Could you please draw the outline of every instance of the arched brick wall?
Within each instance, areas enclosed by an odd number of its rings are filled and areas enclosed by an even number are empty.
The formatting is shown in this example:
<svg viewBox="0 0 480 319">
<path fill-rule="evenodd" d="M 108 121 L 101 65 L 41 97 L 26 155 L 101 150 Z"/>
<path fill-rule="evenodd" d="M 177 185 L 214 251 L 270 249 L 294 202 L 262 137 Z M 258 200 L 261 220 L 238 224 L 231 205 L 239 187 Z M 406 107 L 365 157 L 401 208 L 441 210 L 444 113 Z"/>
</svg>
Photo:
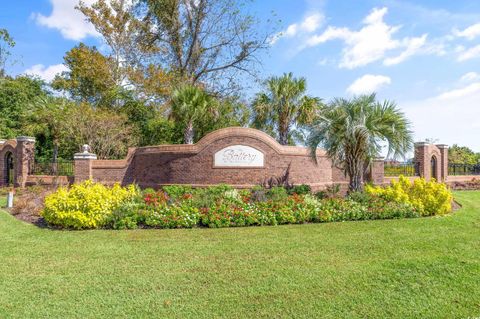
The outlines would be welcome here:
<svg viewBox="0 0 480 319">
<path fill-rule="evenodd" d="M 6 141 L 2 141 L 0 145 L 0 186 L 4 186 L 7 185 L 6 180 L 6 173 L 7 169 L 6 156 L 8 153 L 12 153 L 15 163 L 14 165 L 16 166 L 16 147 L 17 145 L 15 140 L 10 140 Z"/>
<path fill-rule="evenodd" d="M 136 183 L 143 187 L 152 187 L 157 188 L 163 185 L 174 184 L 184 184 L 198 186 L 204 186 L 224 183 L 239 187 L 251 187 L 259 184 L 269 179 L 283 176 L 289 170 L 289 183 L 298 184 L 308 184 L 314 189 L 322 189 L 326 186 L 335 183 L 341 184 L 346 182 L 344 176 L 336 168 L 332 168 L 332 162 L 321 149 L 317 151 L 317 164 L 313 161 L 307 148 L 292 146 L 282 146 L 267 134 L 258 130 L 247 128 L 232 127 L 215 131 L 207 135 L 196 144 L 190 145 L 163 145 L 130 149 L 126 160 L 91 160 L 91 174 L 93 179 L 107 183 L 120 182 L 124 184 Z M 220 150 L 233 145 L 241 145 L 251 147 L 264 154 L 264 167 L 214 167 L 214 154 Z"/>
<path fill-rule="evenodd" d="M 432 164 L 431 166 L 432 157 L 435 157 L 436 161 L 435 174 L 438 180 L 443 182 L 447 181 L 448 175 L 448 147 L 442 144 L 436 145 L 423 142 L 415 143 L 415 160 L 419 165 L 419 170 L 420 176 L 426 178 L 424 179 L 429 180 L 433 177 L 432 174 Z"/>
</svg>

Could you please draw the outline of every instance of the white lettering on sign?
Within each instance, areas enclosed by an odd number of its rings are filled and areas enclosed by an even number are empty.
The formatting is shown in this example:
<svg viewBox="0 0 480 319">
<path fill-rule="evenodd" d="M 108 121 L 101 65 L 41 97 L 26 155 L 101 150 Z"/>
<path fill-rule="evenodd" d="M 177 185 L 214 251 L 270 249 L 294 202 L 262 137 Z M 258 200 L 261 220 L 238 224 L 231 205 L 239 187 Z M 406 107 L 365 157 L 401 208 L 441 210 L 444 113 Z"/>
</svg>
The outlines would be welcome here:
<svg viewBox="0 0 480 319">
<path fill-rule="evenodd" d="M 264 167 L 264 154 L 258 150 L 249 146 L 241 145 L 233 145 L 225 148 L 215 153 L 214 158 L 214 167 Z"/>
</svg>

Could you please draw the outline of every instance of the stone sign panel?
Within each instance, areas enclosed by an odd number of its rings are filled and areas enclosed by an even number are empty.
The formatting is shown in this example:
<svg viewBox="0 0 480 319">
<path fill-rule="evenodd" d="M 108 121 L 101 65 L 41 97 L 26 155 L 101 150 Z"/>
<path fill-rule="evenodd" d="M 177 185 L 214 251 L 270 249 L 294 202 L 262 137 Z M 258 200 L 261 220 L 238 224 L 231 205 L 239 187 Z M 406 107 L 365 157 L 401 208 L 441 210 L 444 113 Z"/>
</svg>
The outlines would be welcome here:
<svg viewBox="0 0 480 319">
<path fill-rule="evenodd" d="M 252 147 L 244 145 L 231 145 L 220 150 L 214 154 L 214 167 L 264 167 L 264 154 L 260 151 Z"/>
</svg>

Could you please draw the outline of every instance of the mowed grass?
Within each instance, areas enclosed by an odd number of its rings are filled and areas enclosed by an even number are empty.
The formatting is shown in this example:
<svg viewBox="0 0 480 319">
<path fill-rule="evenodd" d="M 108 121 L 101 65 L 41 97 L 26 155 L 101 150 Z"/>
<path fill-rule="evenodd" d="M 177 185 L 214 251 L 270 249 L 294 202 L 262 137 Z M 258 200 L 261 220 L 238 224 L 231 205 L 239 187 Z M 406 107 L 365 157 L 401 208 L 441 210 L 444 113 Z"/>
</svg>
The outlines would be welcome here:
<svg viewBox="0 0 480 319">
<path fill-rule="evenodd" d="M 450 216 L 416 219 L 223 229 L 109 231 L 53 231 L 20 222 L 5 212 L 0 212 L 0 318 L 323 318 L 480 318 L 480 192 L 459 192 L 454 195 L 465 207 Z"/>
</svg>

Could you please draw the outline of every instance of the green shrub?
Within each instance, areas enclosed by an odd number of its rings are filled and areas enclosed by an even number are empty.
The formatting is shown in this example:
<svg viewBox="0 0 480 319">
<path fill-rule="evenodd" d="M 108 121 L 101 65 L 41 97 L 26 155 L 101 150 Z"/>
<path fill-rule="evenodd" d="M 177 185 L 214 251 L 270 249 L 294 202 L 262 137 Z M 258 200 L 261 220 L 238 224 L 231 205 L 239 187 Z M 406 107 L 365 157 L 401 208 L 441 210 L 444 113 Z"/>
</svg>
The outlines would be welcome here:
<svg viewBox="0 0 480 319">
<path fill-rule="evenodd" d="M 193 205 L 199 208 L 205 207 L 209 207 L 213 203 L 218 203 L 226 200 L 225 195 L 226 193 L 230 193 L 235 190 L 230 186 L 221 184 L 219 185 L 203 188 L 198 188 L 193 191 L 192 197 Z"/>
<path fill-rule="evenodd" d="M 301 185 L 296 185 L 289 189 L 288 192 L 290 195 L 295 194 L 300 195 L 304 195 L 311 194 L 311 188 L 309 185 L 303 184 Z"/>
<path fill-rule="evenodd" d="M 286 199 L 288 196 L 287 190 L 283 187 L 279 186 L 275 186 L 267 190 L 266 195 L 268 200 L 275 201 L 280 201 Z"/>
<path fill-rule="evenodd" d="M 157 191 L 155 189 L 151 188 L 147 188 L 143 190 L 142 193 L 144 196 L 149 195 L 153 195 L 157 193 Z"/>
<path fill-rule="evenodd" d="M 131 201 L 139 195 L 137 188 L 133 184 L 125 188 L 116 183 L 113 187 L 108 187 L 101 184 L 90 181 L 86 181 L 82 183 L 73 185 L 71 188 L 60 188 L 54 193 L 45 198 L 45 206 L 41 214 L 49 224 L 67 228 L 81 229 L 102 227 L 107 221 L 114 210 L 121 206 L 124 202 Z"/>
<path fill-rule="evenodd" d="M 366 192 L 362 192 L 356 191 L 357 192 L 353 192 L 348 195 L 348 198 L 356 202 L 363 204 L 367 204 L 375 197 L 370 194 Z"/>
<path fill-rule="evenodd" d="M 419 212 L 411 204 L 403 202 L 388 201 L 384 198 L 377 195 L 366 192 L 356 192 L 349 194 L 349 199 L 359 203 L 366 206 L 371 215 L 371 219 L 381 219 L 404 218 L 411 218 L 420 217 Z"/>
<path fill-rule="evenodd" d="M 255 186 L 251 191 L 251 201 L 256 202 L 263 202 L 268 200 L 267 194 L 267 190 L 261 186 Z"/>
<path fill-rule="evenodd" d="M 193 190 L 194 189 L 190 186 L 180 185 L 171 185 L 167 186 L 163 186 L 162 188 L 165 193 L 174 201 L 180 199 L 186 195 L 187 194 L 192 194 Z"/>
<path fill-rule="evenodd" d="M 326 197 L 327 199 L 327 192 L 323 190 L 321 191 L 319 191 L 314 194 L 316 199 L 321 200 L 325 199 Z"/>
<path fill-rule="evenodd" d="M 136 229 L 141 222 L 142 224 L 145 220 L 145 204 L 133 201 L 129 202 L 124 202 L 121 206 L 117 207 L 107 219 L 105 225 L 106 227 L 120 230 L 125 229 Z"/>
</svg>

